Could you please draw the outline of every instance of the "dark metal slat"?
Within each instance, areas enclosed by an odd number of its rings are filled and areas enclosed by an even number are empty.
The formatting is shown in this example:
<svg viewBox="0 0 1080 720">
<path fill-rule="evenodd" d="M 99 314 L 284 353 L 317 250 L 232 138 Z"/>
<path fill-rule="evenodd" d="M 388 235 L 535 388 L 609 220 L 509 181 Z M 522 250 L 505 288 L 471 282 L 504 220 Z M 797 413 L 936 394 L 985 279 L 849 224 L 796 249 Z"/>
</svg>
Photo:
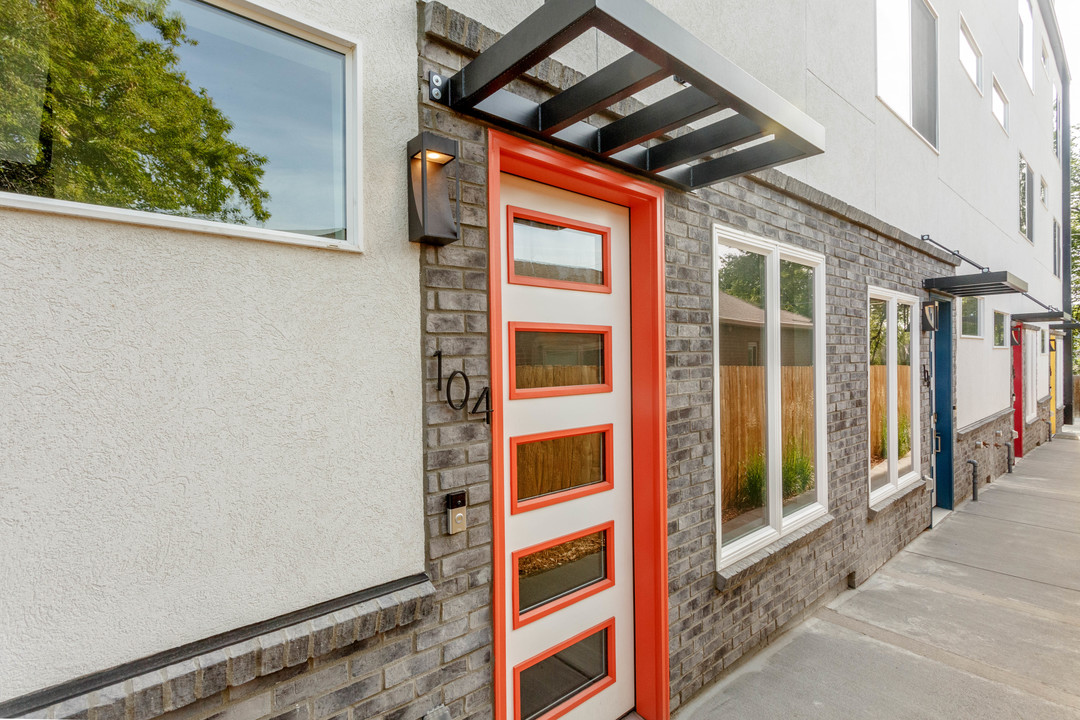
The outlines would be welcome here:
<svg viewBox="0 0 1080 720">
<path fill-rule="evenodd" d="M 649 86 L 669 75 L 665 69 L 637 53 L 630 53 L 603 68 L 541 104 L 539 116 L 539 130 L 545 134 L 552 134 Z"/>
<path fill-rule="evenodd" d="M 648 149 L 647 169 L 654 172 L 662 171 L 751 140 L 762 137 L 768 133 L 756 123 L 740 115 L 736 115 Z"/>
<path fill-rule="evenodd" d="M 723 109 L 719 101 L 695 88 L 687 88 L 599 129 L 598 150 L 602 155 L 609 155 L 662 134 L 701 117 Z"/>
<path fill-rule="evenodd" d="M 574 39 L 592 26 L 590 20 L 596 13 L 595 0 L 549 0 L 473 60 L 449 80 L 449 106 L 458 111 L 468 110 Z"/>
<path fill-rule="evenodd" d="M 696 188 L 715 183 L 736 176 L 764 169 L 803 156 L 804 152 L 799 148 L 781 139 L 777 139 L 712 160 L 689 167 L 689 185 Z"/>
</svg>

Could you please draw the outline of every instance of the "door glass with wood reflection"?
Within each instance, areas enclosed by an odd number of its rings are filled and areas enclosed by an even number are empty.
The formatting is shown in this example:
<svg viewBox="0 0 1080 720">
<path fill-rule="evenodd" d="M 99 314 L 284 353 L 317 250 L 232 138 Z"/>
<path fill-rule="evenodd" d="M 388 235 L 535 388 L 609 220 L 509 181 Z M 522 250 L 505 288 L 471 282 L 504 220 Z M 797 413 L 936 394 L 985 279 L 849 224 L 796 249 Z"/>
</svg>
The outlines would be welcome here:
<svg viewBox="0 0 1080 720">
<path fill-rule="evenodd" d="M 522 720 L 534 720 L 594 684 L 608 676 L 608 627 L 603 629 L 520 671 L 520 705 L 518 717 Z"/>
<path fill-rule="evenodd" d="M 605 381 L 604 349 L 605 337 L 600 333 L 516 330 L 514 334 L 515 350 L 515 389 L 536 389 L 600 384 Z"/>
<path fill-rule="evenodd" d="M 783 515 L 788 515 L 817 501 L 815 452 L 814 301 L 814 269 L 796 262 L 780 260 L 781 399 Z"/>
<path fill-rule="evenodd" d="M 896 375 L 898 450 L 898 474 L 901 478 L 912 472 L 914 466 L 912 457 L 913 437 L 912 408 L 912 376 L 911 347 L 912 339 L 911 330 L 913 310 L 911 304 L 897 304 L 897 352 Z"/>
<path fill-rule="evenodd" d="M 607 479 L 606 447 L 609 440 L 608 432 L 601 431 L 559 436 L 547 439 L 516 443 L 514 453 L 517 501 L 521 501 L 601 483 Z"/>
<path fill-rule="evenodd" d="M 607 577 L 607 533 L 603 530 L 588 534 L 518 558 L 517 564 L 518 578 L 518 612 L 523 613 L 602 581 Z"/>
<path fill-rule="evenodd" d="M 888 408 L 888 367 L 889 347 L 888 300 L 871 299 L 869 311 L 869 338 L 870 468 L 870 487 L 873 492 L 889 483 L 888 457 L 889 453 Z"/>
<path fill-rule="evenodd" d="M 726 247 L 719 250 L 717 305 L 717 356 L 719 416 L 722 542 L 727 543 L 768 525 L 768 499 L 766 389 L 766 257 L 757 253 Z"/>
</svg>

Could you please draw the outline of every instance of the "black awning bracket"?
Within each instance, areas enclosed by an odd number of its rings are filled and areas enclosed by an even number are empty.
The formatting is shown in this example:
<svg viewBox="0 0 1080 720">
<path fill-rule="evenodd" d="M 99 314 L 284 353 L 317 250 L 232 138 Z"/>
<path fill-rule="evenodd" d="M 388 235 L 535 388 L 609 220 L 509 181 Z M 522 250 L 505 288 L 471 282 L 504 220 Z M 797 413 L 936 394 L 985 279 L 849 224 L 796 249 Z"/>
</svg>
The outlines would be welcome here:
<svg viewBox="0 0 1080 720">
<path fill-rule="evenodd" d="M 597 160 L 681 189 L 690 190 L 822 153 L 826 134 L 822 126 L 644 0 L 549 0 L 450 78 L 429 73 L 428 96 L 433 101 L 516 132 L 557 144 Z M 539 104 L 510 92 L 504 87 L 593 27 L 626 46 L 631 52 Z M 672 75 L 686 88 L 601 127 L 588 124 L 585 119 Z M 645 143 L 724 110 L 735 112 L 729 118 L 645 147 Z"/>
</svg>

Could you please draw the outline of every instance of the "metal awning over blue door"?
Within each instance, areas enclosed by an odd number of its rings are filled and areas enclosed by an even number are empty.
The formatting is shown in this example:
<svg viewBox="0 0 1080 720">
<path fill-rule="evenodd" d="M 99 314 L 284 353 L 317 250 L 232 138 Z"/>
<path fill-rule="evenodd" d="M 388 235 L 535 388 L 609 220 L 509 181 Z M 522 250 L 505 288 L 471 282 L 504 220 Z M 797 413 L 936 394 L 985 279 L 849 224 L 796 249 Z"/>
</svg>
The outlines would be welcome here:
<svg viewBox="0 0 1080 720">
<path fill-rule="evenodd" d="M 511 130 L 567 148 L 612 165 L 687 190 L 822 153 L 825 131 L 818 123 L 643 0 L 550 0 L 452 77 L 429 75 L 429 98 L 461 113 L 475 116 Z M 509 92 L 503 87 L 593 27 L 628 47 L 631 52 L 543 102 L 536 102 Z M 602 127 L 583 122 L 586 118 L 673 75 L 687 87 Z M 643 144 L 692 122 L 729 110 L 725 118 L 648 147 Z"/>
</svg>

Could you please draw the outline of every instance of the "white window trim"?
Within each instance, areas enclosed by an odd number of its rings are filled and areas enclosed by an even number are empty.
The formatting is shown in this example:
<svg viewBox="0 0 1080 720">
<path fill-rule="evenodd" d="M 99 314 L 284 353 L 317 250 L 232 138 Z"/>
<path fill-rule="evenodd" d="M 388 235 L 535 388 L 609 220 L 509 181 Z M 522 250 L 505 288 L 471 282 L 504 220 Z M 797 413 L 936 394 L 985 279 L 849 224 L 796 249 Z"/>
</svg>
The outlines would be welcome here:
<svg viewBox="0 0 1080 720">
<path fill-rule="evenodd" d="M 983 325 L 984 309 L 983 299 L 980 296 L 975 298 L 978 308 L 977 319 L 977 334 L 967 334 L 963 332 L 963 301 L 967 298 L 962 298 L 958 304 L 959 312 L 958 325 L 960 329 L 960 338 L 981 339 L 985 337 Z"/>
<path fill-rule="evenodd" d="M 994 330 L 996 334 L 996 319 L 999 315 L 1004 318 L 1004 339 L 1002 344 L 998 345 L 996 341 L 996 337 L 992 338 L 994 349 L 1007 349 L 1011 346 L 1009 342 L 1010 336 L 1010 318 L 1009 314 L 1004 312 L 995 310 L 993 313 L 995 320 Z"/>
<path fill-rule="evenodd" d="M 966 39 L 975 53 L 976 57 L 976 78 L 971 78 L 960 59 L 959 51 L 957 57 L 964 74 L 972 83 L 980 96 L 984 95 L 983 85 L 984 83 L 984 57 L 981 48 L 975 39 L 973 34 L 962 12 L 960 14 L 960 32 Z"/>
<path fill-rule="evenodd" d="M 1036 365 L 1039 356 L 1037 344 L 1038 340 L 1038 332 L 1024 325 L 1022 331 L 1024 335 L 1024 381 L 1023 385 L 1025 421 L 1029 425 L 1038 418 L 1038 374 Z"/>
<path fill-rule="evenodd" d="M 6 192 L 0 192 L 0 208 L 82 218 L 93 220 L 191 232 L 216 236 L 258 240 L 298 246 L 363 253 L 362 193 L 359 183 L 362 173 L 362 137 L 361 46 L 359 40 L 341 36 L 310 22 L 297 20 L 278 13 L 250 0 L 201 0 L 209 4 L 293 36 L 341 53 L 345 56 L 345 83 L 346 223 L 346 240 L 326 239 L 298 233 L 185 217 Z"/>
<path fill-rule="evenodd" d="M 1022 73 L 1031 93 L 1034 94 L 1035 76 L 1034 66 L 1035 54 L 1034 50 L 1035 32 L 1035 10 L 1030 1 L 1031 0 L 1019 0 L 1026 3 L 1029 10 L 1030 22 L 1028 33 L 1030 37 L 1030 41 L 1027 54 L 1027 59 L 1030 64 L 1030 68 L 1024 64 L 1024 59 L 1017 52 L 1015 56 Z M 1020 19 L 1018 11 L 1018 24 Z"/>
<path fill-rule="evenodd" d="M 814 268 L 814 329 L 815 437 L 814 442 L 817 501 L 787 517 L 783 516 L 782 489 L 782 438 L 780 423 L 770 422 L 767 429 L 768 459 L 769 525 L 726 545 L 722 544 L 721 511 L 721 479 L 718 471 L 714 474 L 715 524 L 718 570 L 731 565 L 827 513 L 829 484 L 826 412 L 826 325 L 825 258 L 821 254 L 770 240 L 736 229 L 716 224 L 713 228 L 714 268 L 721 245 L 765 254 L 768 281 L 766 290 L 766 318 L 777 318 L 780 300 L 779 271 L 781 260 L 795 261 Z M 767 401 L 767 418 L 781 418 L 781 360 L 779 351 L 781 336 L 779 321 L 767 324 L 765 346 Z M 719 432 L 714 434 L 714 468 L 718 468 L 721 449 Z M 713 315 L 714 357 L 718 357 L 717 317 Z M 714 308 L 718 302 L 718 282 L 714 271 L 712 282 Z M 714 427 L 719 429 L 721 408 L 714 402 Z"/>
<path fill-rule="evenodd" d="M 995 74 L 992 73 L 991 96 L 991 114 L 1004 132 L 1009 135 L 1009 128 L 1010 102 L 1008 96 L 1004 91 Z M 1003 118 L 999 119 L 993 111 L 993 95 L 995 92 L 1000 96 L 1003 102 Z"/>
<path fill-rule="evenodd" d="M 1048 208 L 1049 189 L 1046 181 L 1044 177 L 1040 176 L 1040 184 L 1039 195 L 1041 204 L 1044 208 Z"/>
<path fill-rule="evenodd" d="M 888 378 L 887 395 L 888 399 L 889 457 L 889 483 L 869 494 L 869 505 L 874 505 L 920 481 L 922 476 L 921 435 L 921 419 L 922 407 L 918 368 L 922 362 L 920 350 L 919 299 L 912 295 L 870 286 L 866 306 L 867 316 L 869 320 L 870 300 L 879 300 L 888 302 L 887 318 L 888 326 Z M 908 304 L 912 307 L 910 339 L 911 377 L 911 425 L 912 441 L 911 445 L 912 471 L 902 476 L 898 476 L 898 408 L 896 400 L 897 336 L 897 308 L 898 304 Z M 866 448 L 870 447 L 870 409 L 868 404 L 867 417 Z M 867 487 L 870 483 L 869 451 L 868 451 Z M 866 343 L 869 349 L 869 324 L 868 320 Z M 869 383 L 869 362 L 867 368 L 867 378 Z"/>
<path fill-rule="evenodd" d="M 895 108 L 882 96 L 880 87 L 878 83 L 879 75 L 875 70 L 875 95 L 882 105 L 887 109 L 937 155 L 940 156 L 940 150 L 919 131 L 914 126 L 911 120 L 905 117 L 902 112 Z M 936 130 L 940 138 L 941 91 L 940 72 L 941 63 L 940 42 L 940 16 L 936 9 L 929 0 L 909 0 L 908 11 L 910 15 L 910 2 L 922 2 L 932 14 L 935 20 L 935 46 L 938 51 L 938 75 L 937 92 L 935 98 L 938 113 Z M 909 61 L 909 91 L 912 91 L 911 67 Z M 909 26 L 908 31 L 907 42 L 910 50 L 911 40 L 911 32 Z M 875 65 L 880 62 L 880 57 L 875 49 Z M 876 22 L 875 18 L 875 43 L 877 38 Z"/>
</svg>

